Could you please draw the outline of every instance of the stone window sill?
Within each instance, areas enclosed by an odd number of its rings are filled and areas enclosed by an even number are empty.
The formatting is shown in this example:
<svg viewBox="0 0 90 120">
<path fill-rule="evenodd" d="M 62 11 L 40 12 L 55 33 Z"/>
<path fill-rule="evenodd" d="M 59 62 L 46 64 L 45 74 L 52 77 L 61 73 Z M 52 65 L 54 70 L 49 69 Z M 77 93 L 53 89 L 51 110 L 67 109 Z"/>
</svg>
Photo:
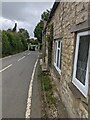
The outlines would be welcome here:
<svg viewBox="0 0 90 120">
<path fill-rule="evenodd" d="M 88 98 L 85 98 L 83 95 L 76 87 L 71 81 L 68 85 L 69 87 L 69 88 L 74 96 L 76 100 L 77 99 L 80 100 L 80 103 L 81 101 L 86 110 L 88 110 Z"/>
</svg>

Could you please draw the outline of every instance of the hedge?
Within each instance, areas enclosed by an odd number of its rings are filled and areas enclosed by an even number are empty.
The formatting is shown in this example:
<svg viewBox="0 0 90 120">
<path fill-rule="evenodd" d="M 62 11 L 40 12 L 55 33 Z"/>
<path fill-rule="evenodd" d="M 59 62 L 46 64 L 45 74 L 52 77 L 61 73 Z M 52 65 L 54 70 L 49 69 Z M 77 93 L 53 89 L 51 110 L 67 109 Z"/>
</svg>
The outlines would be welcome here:
<svg viewBox="0 0 90 120">
<path fill-rule="evenodd" d="M 5 56 L 14 54 L 27 50 L 27 42 L 23 34 L 21 33 L 16 32 L 6 31 L 3 30 L 2 33 L 2 56 Z"/>
</svg>

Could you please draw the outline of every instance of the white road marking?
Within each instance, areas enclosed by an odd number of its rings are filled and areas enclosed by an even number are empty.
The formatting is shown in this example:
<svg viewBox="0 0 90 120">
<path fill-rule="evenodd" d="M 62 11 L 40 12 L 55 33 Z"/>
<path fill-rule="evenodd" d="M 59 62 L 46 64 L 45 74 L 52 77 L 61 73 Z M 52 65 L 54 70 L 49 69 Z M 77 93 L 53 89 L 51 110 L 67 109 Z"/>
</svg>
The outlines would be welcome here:
<svg viewBox="0 0 90 120">
<path fill-rule="evenodd" d="M 25 52 L 21 52 L 22 53 L 13 54 L 15 55 L 10 55 L 6 57 L 0 58 L 0 60 L 9 58 L 23 53 Z M 27 53 L 25 53 L 25 54 L 26 54 Z"/>
<path fill-rule="evenodd" d="M 17 60 L 19 61 L 25 58 L 25 56 L 24 56 L 21 58 Z"/>
<path fill-rule="evenodd" d="M 30 83 L 29 88 L 28 94 L 27 105 L 26 109 L 25 118 L 30 118 L 31 112 L 31 108 L 32 96 L 32 90 L 34 78 L 36 67 L 38 62 L 38 58 L 34 66 L 33 73 L 32 74 Z"/>
<path fill-rule="evenodd" d="M 30 55 L 30 53 L 27 54 Z"/>
<path fill-rule="evenodd" d="M 0 71 L 1 72 L 5 71 L 7 69 L 13 65 L 11 64 L 1 70 Z"/>
</svg>

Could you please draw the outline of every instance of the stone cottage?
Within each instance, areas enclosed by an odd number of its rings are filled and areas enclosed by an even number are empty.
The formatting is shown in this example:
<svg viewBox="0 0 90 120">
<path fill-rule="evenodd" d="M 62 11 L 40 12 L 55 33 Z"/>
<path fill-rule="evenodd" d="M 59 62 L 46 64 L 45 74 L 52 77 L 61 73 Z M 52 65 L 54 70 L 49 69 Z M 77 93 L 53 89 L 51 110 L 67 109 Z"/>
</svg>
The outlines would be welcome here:
<svg viewBox="0 0 90 120">
<path fill-rule="evenodd" d="M 88 2 L 55 2 L 51 10 L 51 12 L 48 20 L 45 24 L 45 25 L 43 33 L 44 52 L 44 62 L 46 66 L 47 69 L 50 70 L 51 75 L 56 85 L 61 97 L 64 104 L 67 109 L 70 118 L 88 118 L 89 106 L 90 106 L 89 102 L 90 90 L 90 80 L 89 76 L 90 72 L 90 7 L 90 3 Z"/>
</svg>

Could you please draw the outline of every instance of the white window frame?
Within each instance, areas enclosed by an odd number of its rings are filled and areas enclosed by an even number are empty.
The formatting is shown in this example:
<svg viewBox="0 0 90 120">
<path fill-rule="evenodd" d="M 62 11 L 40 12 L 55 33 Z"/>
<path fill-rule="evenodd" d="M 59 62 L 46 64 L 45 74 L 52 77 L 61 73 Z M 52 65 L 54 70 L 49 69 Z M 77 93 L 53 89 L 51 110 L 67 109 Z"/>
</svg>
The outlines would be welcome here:
<svg viewBox="0 0 90 120">
<path fill-rule="evenodd" d="M 56 69 L 59 73 L 60 74 L 61 74 L 61 70 L 57 65 L 58 52 L 58 49 L 60 51 L 59 58 L 59 67 L 60 65 L 60 61 L 61 57 L 60 59 L 61 55 L 61 50 L 62 44 L 62 40 L 59 40 L 60 39 L 56 40 L 55 39 L 54 46 L 54 65 Z M 58 47 L 58 45 L 59 41 L 60 41 L 60 47 Z M 55 52 L 56 52 L 56 53 L 55 54 Z"/>
<path fill-rule="evenodd" d="M 90 43 L 89 46 L 89 51 L 88 56 L 87 67 L 86 74 L 85 85 L 82 84 L 76 77 L 77 64 L 78 56 L 78 50 L 79 46 L 80 36 L 90 35 L 90 31 L 85 31 L 87 32 L 82 32 L 77 34 L 76 48 L 75 53 L 74 66 L 73 74 L 73 78 L 72 82 L 79 90 L 85 97 L 87 97 L 88 91 L 88 86 L 89 72 L 89 66 L 90 58 L 89 60 L 90 56 Z"/>
</svg>

